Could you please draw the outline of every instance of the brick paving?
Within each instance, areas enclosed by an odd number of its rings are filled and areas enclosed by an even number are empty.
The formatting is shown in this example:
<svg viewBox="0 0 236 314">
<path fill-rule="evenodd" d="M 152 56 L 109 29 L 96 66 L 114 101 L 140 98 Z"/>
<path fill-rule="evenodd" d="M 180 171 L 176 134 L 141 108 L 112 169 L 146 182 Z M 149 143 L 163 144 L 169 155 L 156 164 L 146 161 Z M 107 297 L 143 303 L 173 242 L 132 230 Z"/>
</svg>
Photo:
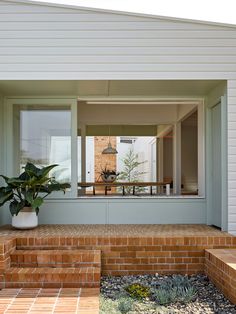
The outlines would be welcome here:
<svg viewBox="0 0 236 314">
<path fill-rule="evenodd" d="M 46 289 L 39 288 L 35 289 L 32 288 L 28 289 L 19 289 L 4 289 L 0 291 L 0 314 L 66 314 L 99 314 L 99 288 L 68 288 Z"/>
<path fill-rule="evenodd" d="M 197 224 L 167 224 L 163 225 L 153 224 L 146 224 L 118 225 L 114 224 L 104 225 L 89 224 L 89 225 L 84 224 L 80 225 L 76 224 L 67 225 L 59 224 L 53 225 L 40 225 L 36 228 L 32 230 L 16 230 L 9 225 L 1 226 L 0 229 L 0 237 L 5 236 L 15 236 L 23 238 L 32 238 L 53 237 L 57 236 L 62 238 L 65 237 L 105 237 L 155 237 L 159 236 L 164 237 L 172 237 L 185 236 L 189 237 L 200 236 L 229 236 L 229 234 L 206 225 Z"/>
</svg>

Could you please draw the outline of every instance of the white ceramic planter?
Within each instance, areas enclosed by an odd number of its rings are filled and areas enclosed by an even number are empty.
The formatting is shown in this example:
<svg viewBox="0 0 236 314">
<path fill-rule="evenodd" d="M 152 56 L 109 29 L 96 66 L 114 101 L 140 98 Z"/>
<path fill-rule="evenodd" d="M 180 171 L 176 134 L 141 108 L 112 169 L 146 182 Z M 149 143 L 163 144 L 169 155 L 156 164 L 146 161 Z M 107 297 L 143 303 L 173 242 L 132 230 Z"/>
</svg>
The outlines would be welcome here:
<svg viewBox="0 0 236 314">
<path fill-rule="evenodd" d="M 28 207 L 25 208 L 19 212 L 17 216 L 15 214 L 12 218 L 12 225 L 14 228 L 21 229 L 32 229 L 38 226 L 38 216 L 37 216 L 35 211 L 30 208 L 26 208 Z"/>
</svg>

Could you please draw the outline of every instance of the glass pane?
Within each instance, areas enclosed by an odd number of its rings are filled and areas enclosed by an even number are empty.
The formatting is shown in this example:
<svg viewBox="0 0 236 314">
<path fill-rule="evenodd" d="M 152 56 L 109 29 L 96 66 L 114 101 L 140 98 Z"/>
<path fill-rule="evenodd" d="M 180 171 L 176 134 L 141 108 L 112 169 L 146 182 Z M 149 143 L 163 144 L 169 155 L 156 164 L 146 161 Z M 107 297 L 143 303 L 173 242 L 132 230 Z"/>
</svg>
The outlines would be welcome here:
<svg viewBox="0 0 236 314">
<path fill-rule="evenodd" d="M 51 174 L 60 182 L 71 182 L 71 114 L 70 110 L 48 109 L 44 110 L 37 109 L 29 110 L 22 109 L 20 112 L 20 124 L 19 128 L 20 134 L 20 170 L 27 162 L 31 162 L 40 167 L 52 164 L 58 164 L 59 166 L 54 169 Z"/>
</svg>

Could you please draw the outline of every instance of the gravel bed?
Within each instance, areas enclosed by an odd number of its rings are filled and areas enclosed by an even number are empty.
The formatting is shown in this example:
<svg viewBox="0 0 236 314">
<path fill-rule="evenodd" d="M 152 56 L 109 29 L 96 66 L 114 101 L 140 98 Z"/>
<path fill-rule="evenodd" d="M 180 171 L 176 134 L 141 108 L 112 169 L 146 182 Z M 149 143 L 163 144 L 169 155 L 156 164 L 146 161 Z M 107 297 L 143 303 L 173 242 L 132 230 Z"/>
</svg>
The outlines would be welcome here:
<svg viewBox="0 0 236 314">
<path fill-rule="evenodd" d="M 236 305 L 234 305 L 227 299 L 224 296 L 209 280 L 206 275 L 193 275 L 188 277 L 197 291 L 197 296 L 195 300 L 187 304 L 175 303 L 164 307 L 167 311 L 164 313 L 198 314 L 202 313 L 207 314 L 213 313 L 224 314 L 236 314 Z M 153 288 L 159 287 L 161 282 L 170 276 L 158 275 L 125 276 L 119 277 L 102 277 L 101 284 L 101 297 L 108 300 L 108 299 L 117 300 L 120 295 L 124 294 L 124 287 L 133 283 L 140 283 L 146 286 Z M 139 304 L 140 309 L 136 313 L 161 313 L 152 309 L 149 310 L 145 307 L 147 303 L 155 307 L 155 304 L 150 300 L 146 300 Z"/>
</svg>

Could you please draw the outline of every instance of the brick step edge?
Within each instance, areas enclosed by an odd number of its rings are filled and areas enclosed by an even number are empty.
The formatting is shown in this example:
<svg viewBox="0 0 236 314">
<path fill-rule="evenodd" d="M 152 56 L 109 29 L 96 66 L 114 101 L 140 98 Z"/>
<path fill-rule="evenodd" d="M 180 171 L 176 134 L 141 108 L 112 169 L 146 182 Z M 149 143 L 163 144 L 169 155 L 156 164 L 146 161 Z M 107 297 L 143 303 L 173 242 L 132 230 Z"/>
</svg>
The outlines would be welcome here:
<svg viewBox="0 0 236 314">
<path fill-rule="evenodd" d="M 23 287 L 28 288 L 58 288 L 62 287 L 73 288 L 82 288 L 100 287 L 101 269 L 98 267 L 88 267 L 79 269 L 73 268 L 10 268 L 8 269 L 3 276 L 3 287 L 8 288 L 19 288 Z"/>
<path fill-rule="evenodd" d="M 68 268 L 75 267 L 101 267 L 101 250 L 16 250 L 10 255 L 11 261 L 11 267 L 25 267 L 29 268 L 36 267 L 55 267 L 59 268 L 70 267 Z"/>
</svg>

